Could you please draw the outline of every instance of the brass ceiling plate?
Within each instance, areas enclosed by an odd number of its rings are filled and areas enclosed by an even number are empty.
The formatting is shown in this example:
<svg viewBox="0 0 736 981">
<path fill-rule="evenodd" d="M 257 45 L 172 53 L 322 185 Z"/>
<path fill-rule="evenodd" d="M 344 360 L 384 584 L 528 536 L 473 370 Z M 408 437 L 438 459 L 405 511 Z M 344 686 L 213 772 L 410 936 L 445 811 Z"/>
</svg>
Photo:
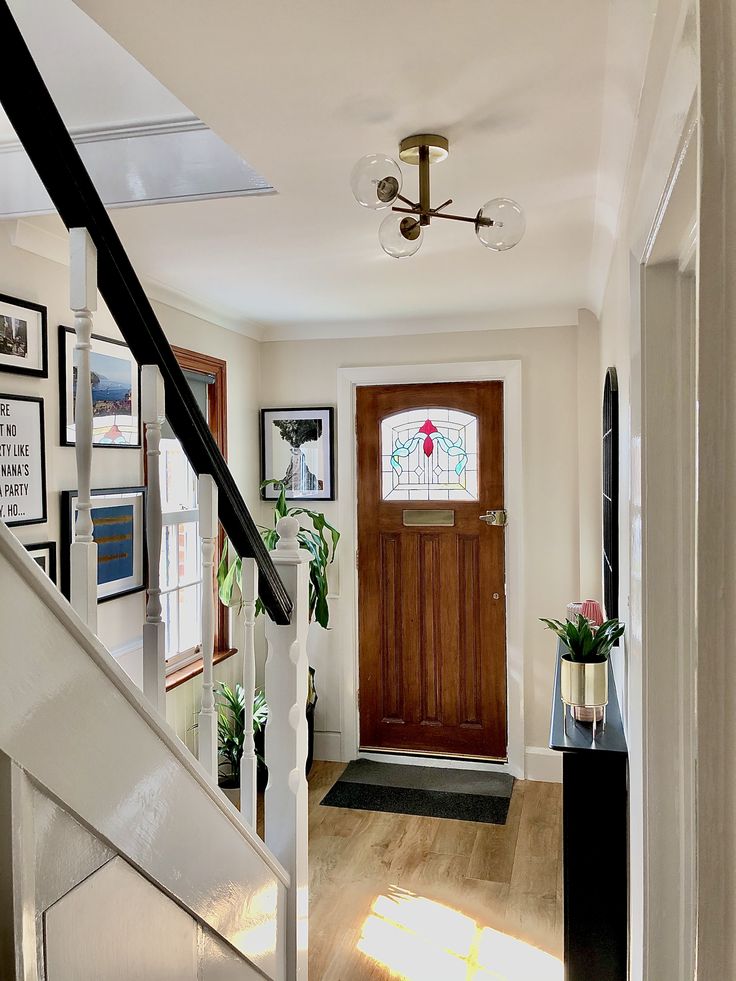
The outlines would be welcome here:
<svg viewBox="0 0 736 981">
<path fill-rule="evenodd" d="M 434 134 L 416 134 L 403 139 L 399 146 L 399 155 L 401 160 L 407 164 L 419 165 L 419 147 L 424 146 L 429 147 L 429 163 L 443 162 L 449 155 L 449 142 L 447 138 Z"/>
</svg>

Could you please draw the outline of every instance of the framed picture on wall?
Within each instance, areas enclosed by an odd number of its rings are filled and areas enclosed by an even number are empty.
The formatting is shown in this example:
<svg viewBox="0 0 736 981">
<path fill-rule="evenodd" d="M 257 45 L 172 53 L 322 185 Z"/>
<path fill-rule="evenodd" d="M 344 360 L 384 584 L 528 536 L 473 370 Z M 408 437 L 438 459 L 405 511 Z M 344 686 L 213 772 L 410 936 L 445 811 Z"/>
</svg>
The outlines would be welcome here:
<svg viewBox="0 0 736 981">
<path fill-rule="evenodd" d="M 6 394 L 0 394 L 0 519 L 9 526 L 24 525 L 45 522 L 47 517 L 46 496 L 46 475 L 43 398 Z"/>
<path fill-rule="evenodd" d="M 140 369 L 128 347 L 123 342 L 93 334 L 90 358 L 93 410 L 93 445 L 101 447 L 137 448 L 141 446 L 139 407 L 140 405 Z M 78 353 L 75 349 L 76 336 L 74 330 L 60 325 L 59 337 L 60 440 L 62 445 L 75 446 L 74 410 L 76 394 Z"/>
<path fill-rule="evenodd" d="M 335 500 L 334 471 L 334 411 L 332 407 L 305 408 L 269 408 L 261 410 L 261 480 L 278 480 L 284 484 L 287 500 Z M 262 498 L 273 501 L 279 494 L 279 488 L 272 485 L 263 489 Z"/>
<path fill-rule="evenodd" d="M 145 486 L 92 490 L 93 539 L 98 545 L 97 568 L 98 603 L 142 590 L 146 585 L 145 512 Z M 61 491 L 61 524 L 62 530 L 61 553 L 61 589 L 66 597 L 70 598 L 70 549 L 77 517 L 78 490 Z"/>
<path fill-rule="evenodd" d="M 48 374 L 47 333 L 47 308 L 31 302 L 0 294 L 0 371 L 4 371 L 45 378 Z"/>
<path fill-rule="evenodd" d="M 45 542 L 43 543 L 29 544 L 24 546 L 34 560 L 52 581 L 55 585 L 57 582 L 57 573 L 56 542 Z"/>
</svg>

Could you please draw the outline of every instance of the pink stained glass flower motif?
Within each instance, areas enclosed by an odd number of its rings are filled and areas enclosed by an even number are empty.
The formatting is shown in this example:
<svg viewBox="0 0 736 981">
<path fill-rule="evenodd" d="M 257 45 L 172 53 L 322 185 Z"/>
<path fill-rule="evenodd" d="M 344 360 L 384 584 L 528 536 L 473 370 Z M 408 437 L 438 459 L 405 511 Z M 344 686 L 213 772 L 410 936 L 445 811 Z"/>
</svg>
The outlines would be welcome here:
<svg viewBox="0 0 736 981">
<path fill-rule="evenodd" d="M 434 450 L 434 442 L 432 438 L 432 434 L 439 432 L 430 419 L 427 419 L 417 432 L 426 435 L 423 444 L 423 450 L 426 456 L 430 457 Z"/>
</svg>

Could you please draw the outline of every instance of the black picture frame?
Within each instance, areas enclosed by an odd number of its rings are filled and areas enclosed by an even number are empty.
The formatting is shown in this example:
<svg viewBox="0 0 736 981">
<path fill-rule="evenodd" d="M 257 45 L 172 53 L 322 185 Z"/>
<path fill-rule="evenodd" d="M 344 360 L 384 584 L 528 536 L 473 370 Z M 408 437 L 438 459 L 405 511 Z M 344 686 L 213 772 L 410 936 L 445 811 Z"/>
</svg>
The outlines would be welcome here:
<svg viewBox="0 0 736 981">
<path fill-rule="evenodd" d="M 32 553 L 36 552 L 48 555 L 48 569 L 38 563 L 52 582 L 57 586 L 57 547 L 55 541 L 37 543 L 26 544 L 25 548 L 37 562 L 39 558 Z"/>
<path fill-rule="evenodd" d="M 46 471 L 44 402 L 42 397 L 20 395 L 16 394 L 0 393 L 0 403 L 7 401 L 13 402 L 34 403 L 38 405 L 40 484 L 41 512 L 32 517 L 23 516 L 14 520 L 8 520 L 4 513 L 5 505 L 2 500 L 2 488 L 0 488 L 0 520 L 10 527 L 45 523 L 47 519 L 47 494 Z M 0 444 L 4 444 L 5 440 L 0 435 Z M 4 419 L 0 417 L 0 424 Z"/>
<path fill-rule="evenodd" d="M 146 498 L 147 490 L 145 486 L 132 486 L 130 487 L 100 488 L 91 490 L 91 498 L 103 498 L 122 497 L 127 495 L 140 497 L 140 513 L 138 542 L 133 543 L 134 550 L 140 554 L 137 560 L 140 571 L 140 581 L 116 590 L 100 594 L 100 588 L 98 584 L 98 604 L 145 590 L 148 584 L 148 569 L 146 539 Z M 60 588 L 63 595 L 70 600 L 71 586 L 71 547 L 73 540 L 74 516 L 74 503 L 78 496 L 78 490 L 61 490 L 61 537 Z"/>
<path fill-rule="evenodd" d="M 272 472 L 274 465 L 274 449 L 272 423 L 277 419 L 281 421 L 292 421 L 319 420 L 324 426 L 319 440 L 325 442 L 322 451 L 324 459 L 318 473 L 310 474 L 323 483 L 322 488 L 311 492 L 307 489 L 298 491 L 286 486 L 286 499 L 297 501 L 334 501 L 336 497 L 335 472 L 335 411 L 333 406 L 301 406 L 297 407 L 272 407 L 260 409 L 260 462 L 261 482 L 271 479 L 280 479 L 280 474 Z M 278 498 L 278 490 L 271 486 L 261 489 L 261 499 L 272 501 Z M 283 437 L 279 442 L 287 442 Z M 326 423 L 327 433 L 323 431 Z"/>
<path fill-rule="evenodd" d="M 0 293 L 0 319 L 10 315 L 10 311 L 6 314 L 2 313 L 4 308 L 17 307 L 31 311 L 37 315 L 38 330 L 37 347 L 40 357 L 40 367 L 25 367 L 20 364 L 14 364 L 12 360 L 5 361 L 4 357 L 10 359 L 16 357 L 8 352 L 0 352 L 0 371 L 33 377 L 48 378 L 48 352 L 47 307 L 40 304 Z M 4 338 L 4 325 L 0 324 L 0 343 Z"/>
<path fill-rule="evenodd" d="M 69 414 L 70 408 L 67 394 L 70 389 L 68 373 L 73 367 L 67 356 L 67 338 L 76 336 L 74 329 L 60 324 L 58 329 L 59 343 L 59 406 L 60 446 L 76 446 L 75 440 L 69 438 Z M 91 338 L 93 346 L 95 341 L 125 349 L 130 353 L 130 361 L 135 367 L 134 373 L 136 380 L 132 388 L 132 408 L 138 410 L 133 414 L 137 420 L 136 442 L 112 443 L 93 441 L 93 448 L 118 449 L 140 449 L 142 445 L 141 438 L 141 373 L 140 368 L 128 346 L 124 341 L 92 333 Z"/>
</svg>

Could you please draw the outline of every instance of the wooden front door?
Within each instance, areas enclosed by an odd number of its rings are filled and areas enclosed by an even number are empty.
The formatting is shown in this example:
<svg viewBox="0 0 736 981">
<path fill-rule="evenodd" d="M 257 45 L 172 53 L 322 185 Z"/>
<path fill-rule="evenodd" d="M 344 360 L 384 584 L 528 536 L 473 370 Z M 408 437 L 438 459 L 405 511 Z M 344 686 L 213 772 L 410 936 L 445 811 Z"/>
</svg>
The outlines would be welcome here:
<svg viewBox="0 0 736 981">
<path fill-rule="evenodd" d="M 361 749 L 388 749 L 400 752 L 505 759 L 507 755 L 505 620 L 504 528 L 483 523 L 480 514 L 504 507 L 503 439 L 503 385 L 501 381 L 360 387 L 357 392 L 359 629 Z"/>
</svg>

